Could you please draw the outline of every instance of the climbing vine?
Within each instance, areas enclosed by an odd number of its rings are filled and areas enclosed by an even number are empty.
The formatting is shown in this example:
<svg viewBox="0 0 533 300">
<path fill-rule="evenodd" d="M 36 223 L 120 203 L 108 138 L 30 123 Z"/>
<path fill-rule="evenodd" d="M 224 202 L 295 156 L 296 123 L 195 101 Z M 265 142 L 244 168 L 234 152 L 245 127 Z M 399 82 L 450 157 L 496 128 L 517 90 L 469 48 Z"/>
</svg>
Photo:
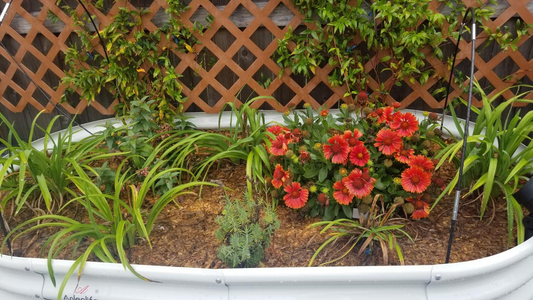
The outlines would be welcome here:
<svg viewBox="0 0 533 300">
<path fill-rule="evenodd" d="M 78 28 L 77 32 L 81 43 L 70 46 L 66 53 L 66 59 L 69 69 L 61 82 L 66 85 L 67 95 L 81 89 L 81 98 L 90 104 L 103 90 L 107 90 L 120 100 L 115 109 L 117 117 L 128 116 L 133 102 L 141 100 L 149 104 L 155 123 L 169 123 L 182 109 L 182 104 L 186 99 L 182 92 L 182 86 L 178 79 L 182 76 L 175 71 L 176 60 L 174 52 L 183 52 L 195 55 L 194 45 L 198 42 L 194 34 L 202 34 L 207 27 L 196 22 L 192 29 L 184 25 L 179 17 L 187 8 L 180 0 L 169 0 L 166 11 L 169 21 L 163 26 L 152 31 L 147 30 L 143 25 L 143 16 L 149 12 L 144 8 L 129 8 L 125 5 L 120 7 L 110 23 L 98 32 L 92 29 L 90 20 L 86 14 L 79 15 L 67 6 Z M 101 54 L 95 49 L 101 46 L 99 41 L 103 42 L 107 56 Z M 103 4 L 100 0 L 94 6 L 102 10 Z M 213 18 L 210 14 L 206 19 L 209 25 Z"/>
</svg>

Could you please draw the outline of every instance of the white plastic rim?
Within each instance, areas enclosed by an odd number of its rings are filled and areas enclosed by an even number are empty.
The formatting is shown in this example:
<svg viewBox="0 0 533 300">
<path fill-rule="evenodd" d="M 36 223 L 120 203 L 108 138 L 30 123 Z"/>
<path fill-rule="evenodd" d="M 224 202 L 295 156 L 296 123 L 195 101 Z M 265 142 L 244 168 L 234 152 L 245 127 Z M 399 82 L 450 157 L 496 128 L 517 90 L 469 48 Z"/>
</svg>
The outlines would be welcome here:
<svg viewBox="0 0 533 300">
<path fill-rule="evenodd" d="M 275 268 L 221 269 L 217 270 L 189 268 L 134 265 L 135 270 L 153 282 L 142 281 L 118 264 L 87 262 L 79 282 L 75 275 L 71 277 L 63 294 L 59 298 L 63 300 L 136 300 L 171 299 L 183 300 L 206 299 L 234 300 L 285 299 L 317 300 L 322 299 L 391 299 L 428 300 L 471 299 L 533 299 L 533 238 L 514 248 L 493 256 L 468 262 L 419 266 L 322 267 L 298 268 Z M 57 299 L 59 286 L 52 286 L 45 259 L 11 257 L 3 254 L 0 258 L 0 300 L 37 299 Z M 218 115 L 201 114 L 192 114 L 199 129 L 218 128 Z M 57 283 L 61 281 L 74 261 L 53 260 Z M 92 132 L 99 131 L 98 126 L 110 120 L 103 120 L 82 125 Z M 266 121 L 283 122 L 279 113 L 266 112 Z M 79 140 L 90 135 L 84 131 L 78 131 L 72 139 Z M 445 117 L 444 124 L 450 129 L 455 128 L 450 117 Z M 225 128 L 229 126 L 229 116 L 224 114 L 221 123 Z M 419 118 L 422 112 L 414 112 Z"/>
</svg>

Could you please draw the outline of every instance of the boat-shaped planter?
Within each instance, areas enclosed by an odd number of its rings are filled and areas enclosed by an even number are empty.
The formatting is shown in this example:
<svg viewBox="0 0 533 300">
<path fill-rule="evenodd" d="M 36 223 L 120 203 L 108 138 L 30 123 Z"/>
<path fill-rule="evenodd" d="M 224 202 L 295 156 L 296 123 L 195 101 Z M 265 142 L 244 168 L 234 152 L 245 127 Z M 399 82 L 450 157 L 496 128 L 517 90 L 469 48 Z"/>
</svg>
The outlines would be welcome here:
<svg viewBox="0 0 533 300">
<path fill-rule="evenodd" d="M 75 275 L 69 280 L 61 298 L 65 300 L 145 300 L 165 299 L 182 300 L 220 300 L 299 299 L 303 300 L 342 299 L 402 299 L 417 300 L 421 299 L 436 300 L 465 299 L 533 299 L 533 238 L 502 253 L 485 258 L 466 262 L 434 265 L 410 266 L 319 267 L 283 268 L 219 269 L 206 269 L 141 265 L 134 265 L 135 270 L 154 282 L 142 281 L 119 264 L 89 262 L 85 265 L 80 281 Z M 54 287 L 49 277 L 46 259 L 12 257 L 4 254 L 0 259 L 0 300 L 39 299 L 56 299 L 60 284 Z M 192 113 L 199 128 L 217 128 L 218 116 Z M 74 261 L 54 260 L 53 264 L 57 282 L 61 282 Z M 90 131 L 96 132 L 104 120 L 83 125 Z M 266 121 L 281 121 L 279 114 L 266 112 Z M 78 131 L 73 138 L 78 140 L 88 135 L 85 131 Z M 454 128 L 451 118 L 445 117 L 445 127 Z M 220 123 L 228 125 L 230 121 L 229 116 L 223 116 Z M 420 118 L 421 112 L 414 112 Z"/>
</svg>

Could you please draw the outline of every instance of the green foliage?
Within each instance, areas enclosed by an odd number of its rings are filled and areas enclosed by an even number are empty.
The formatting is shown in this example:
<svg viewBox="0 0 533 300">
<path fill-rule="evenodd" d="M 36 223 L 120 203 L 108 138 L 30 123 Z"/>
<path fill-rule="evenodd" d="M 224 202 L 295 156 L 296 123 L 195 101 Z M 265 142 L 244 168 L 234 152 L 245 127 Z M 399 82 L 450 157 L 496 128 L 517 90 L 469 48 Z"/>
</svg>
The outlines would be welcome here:
<svg viewBox="0 0 533 300">
<path fill-rule="evenodd" d="M 8 192 L 0 204 L 3 209 L 9 200 L 14 199 L 17 213 L 30 200 L 44 201 L 45 206 L 47 211 L 58 210 L 62 208 L 66 199 L 76 196 L 76 192 L 71 189 L 72 183 L 69 176 L 77 167 L 86 166 L 92 162 L 98 160 L 106 159 L 121 153 L 109 153 L 96 147 L 102 142 L 102 138 L 98 136 L 86 138 L 78 142 L 72 142 L 72 122 L 68 127 L 65 132 L 58 135 L 57 140 L 52 139 L 50 135 L 53 125 L 60 116 L 55 116 L 45 129 L 36 124 L 40 112 L 35 118 L 32 124 L 28 141 L 21 140 L 13 127 L 5 117 L 0 114 L 0 120 L 9 128 L 9 136 L 8 140 L 0 139 L 0 141 L 6 148 L 0 150 L 0 190 Z M 36 128 L 44 133 L 43 149 L 37 149 L 32 145 L 34 132 Z M 40 209 L 37 203 L 34 209 Z"/>
<path fill-rule="evenodd" d="M 182 87 L 178 79 L 181 75 L 176 72 L 173 52 L 186 52 L 194 55 L 194 45 L 199 41 L 193 36 L 194 31 L 201 34 L 206 28 L 197 22 L 193 28 L 185 27 L 178 16 L 187 9 L 179 0 L 168 1 L 166 12 L 169 16 L 169 23 L 151 32 L 143 28 L 142 18 L 149 12 L 145 9 L 138 9 L 121 6 L 111 22 L 98 32 L 86 26 L 90 23 L 86 14 L 78 17 L 77 12 L 67 6 L 63 7 L 70 12 L 76 26 L 81 29 L 76 31 L 81 41 L 81 45 L 73 44 L 66 52 L 65 60 L 70 68 L 61 82 L 67 86 L 67 92 L 74 93 L 77 89 L 81 90 L 81 98 L 91 103 L 102 90 L 108 90 L 121 101 L 115 108 L 118 116 L 127 116 L 135 101 L 146 97 L 151 101 L 145 101 L 151 110 L 155 110 L 154 120 L 158 123 L 170 123 L 175 115 L 181 113 L 182 103 L 187 100 L 182 93 Z M 99 38 L 98 33 L 105 43 L 105 50 L 109 59 L 100 54 L 97 45 Z M 208 16 L 207 21 L 212 23 L 212 17 Z M 102 2 L 96 6 L 103 6 Z"/>
<path fill-rule="evenodd" d="M 465 196 L 474 193 L 481 193 L 481 217 L 483 217 L 490 199 L 504 194 L 507 204 L 509 244 L 512 240 L 513 220 L 517 228 L 518 243 L 523 242 L 524 230 L 522 222 L 523 214 L 521 207 L 513 197 L 513 193 L 517 191 L 527 179 L 527 175 L 533 171 L 533 145 L 530 141 L 530 135 L 533 131 L 533 110 L 520 117 L 519 113 L 511 116 L 511 108 L 514 103 L 533 103 L 533 100 L 523 99 L 529 92 L 518 94 L 508 100 L 497 105 L 493 104 L 502 94 L 513 88 L 532 87 L 528 86 L 509 87 L 497 93 L 490 98 L 485 94 L 479 83 L 474 82 L 476 89 L 479 93 L 483 104 L 481 109 L 471 107 L 477 116 L 473 130 L 467 139 L 462 186 L 471 189 Z M 463 147 L 463 141 L 459 140 L 443 149 L 437 157 L 441 159 L 437 167 L 442 165 L 446 160 L 454 162 L 458 168 L 460 161 L 458 153 Z M 451 193 L 458 183 L 459 177 L 459 170 L 456 176 L 438 198 L 434 205 L 447 193 Z M 454 108 L 450 105 L 452 115 L 458 131 L 462 137 L 464 123 L 457 118 Z M 460 99 L 464 104 L 467 101 Z M 526 145 L 524 149 L 520 149 Z"/>
<path fill-rule="evenodd" d="M 331 237 L 327 240 L 318 248 L 309 262 L 309 266 L 312 266 L 316 258 L 324 248 L 332 243 L 341 242 L 341 239 L 348 239 L 340 251 L 345 247 L 349 247 L 345 252 L 338 257 L 321 265 L 332 263 L 341 259 L 347 255 L 357 246 L 359 246 L 358 256 L 360 255 L 367 249 L 372 249 L 375 243 L 379 243 L 382 252 L 384 265 L 388 264 L 388 253 L 394 249 L 402 265 L 404 264 L 403 255 L 401 249 L 397 242 L 397 236 L 403 237 L 407 237 L 412 241 L 411 237 L 407 233 L 401 229 L 404 225 L 397 224 L 397 220 L 390 218 L 399 204 L 395 204 L 385 211 L 382 195 L 376 195 L 370 207 L 369 211 L 365 214 L 360 214 L 359 220 L 347 219 L 340 219 L 333 221 L 325 221 L 314 223 L 309 227 L 325 226 L 321 231 L 321 234 L 328 232 Z M 381 207 L 378 203 L 378 199 L 381 199 Z"/>
<path fill-rule="evenodd" d="M 435 56 L 442 60 L 443 54 L 439 47 L 444 38 L 445 33 L 441 29 L 446 16 L 429 9 L 430 0 L 406 0 L 393 2 L 385 0 L 361 1 L 293 0 L 294 4 L 307 16 L 306 21 L 315 25 L 315 29 L 307 29 L 298 34 L 289 31 L 279 43 L 277 51 L 278 63 L 282 68 L 290 67 L 293 73 L 309 76 L 316 68 L 324 63 L 328 63 L 335 68 L 328 79 L 333 86 L 346 85 L 348 89 L 346 96 L 354 96 L 368 88 L 369 73 L 365 71 L 365 65 L 370 62 L 379 86 L 376 93 L 378 100 L 382 100 L 391 90 L 394 85 L 408 78 L 413 82 L 416 78 L 423 85 L 430 77 L 435 75 L 435 71 L 426 65 L 423 49 L 429 46 Z M 388 72 L 393 79 L 387 85 L 379 79 L 381 72 Z M 377 61 L 369 61 L 369 51 L 379 54 Z M 355 39 L 362 39 L 362 45 L 353 44 Z M 295 43 L 296 47 L 290 47 L 291 42 Z"/>
<path fill-rule="evenodd" d="M 264 251 L 269 245 L 274 231 L 279 228 L 280 224 L 274 208 L 268 204 L 261 201 L 255 202 L 253 198 L 246 192 L 243 200 L 232 200 L 227 198 L 223 212 L 223 216 L 217 217 L 216 221 L 220 228 L 215 233 L 217 239 L 223 243 L 218 252 L 218 257 L 225 263 L 232 268 L 239 267 L 256 267 L 264 257 Z"/>
<path fill-rule="evenodd" d="M 87 172 L 94 174 L 97 172 L 89 166 L 74 165 L 73 173 L 65 174 L 75 185 L 81 194 L 70 202 L 77 202 L 86 210 L 89 217 L 89 221 L 85 223 L 60 215 L 46 215 L 33 218 L 18 225 L 9 234 L 3 242 L 2 248 L 8 238 L 13 237 L 13 241 L 25 233 L 43 228 L 60 228 L 57 232 L 51 235 L 43 246 L 43 252 L 48 246 L 48 268 L 52 283 L 56 284 L 52 261 L 68 244 L 75 243 L 77 249 L 84 240 L 90 242 L 81 256 L 78 257 L 70 268 L 60 287 L 57 300 L 61 299 L 66 283 L 75 269 L 79 267 L 78 274 L 79 279 L 89 255 L 94 253 L 101 261 L 114 263 L 119 262 L 139 278 L 150 281 L 135 271 L 128 261 L 125 250 L 133 246 L 138 238 L 143 238 L 151 246 L 150 236 L 155 221 L 165 206 L 174 200 L 177 196 L 190 193 L 189 188 L 201 185 L 217 186 L 211 183 L 193 182 L 175 186 L 163 193 L 146 212 L 145 202 L 155 184 L 168 173 L 188 171 L 176 168 L 159 171 L 164 162 L 160 162 L 153 167 L 139 185 L 127 184 L 132 176 L 125 172 L 120 172 L 127 160 L 124 160 L 117 170 L 114 180 L 114 194 L 106 194 L 102 192 L 99 185 L 94 184 Z M 74 159 L 68 159 L 72 164 Z M 32 224 L 37 224 L 28 228 Z"/>
<path fill-rule="evenodd" d="M 229 136 L 218 132 L 207 132 L 192 130 L 178 130 L 169 132 L 170 136 L 166 138 L 158 144 L 149 160 L 154 160 L 157 153 L 161 153 L 160 159 L 168 160 L 172 165 L 183 168 L 190 168 L 197 178 L 205 176 L 211 167 L 221 160 L 228 159 L 235 163 L 246 162 L 246 170 L 248 190 L 251 195 L 254 183 L 265 183 L 265 176 L 270 174 L 270 165 L 267 151 L 265 146 L 269 145 L 269 135 L 266 131 L 266 126 L 263 114 L 256 109 L 251 107 L 252 103 L 262 98 L 273 98 L 271 97 L 256 97 L 238 107 L 233 103 L 226 104 L 231 110 Z M 191 161 L 191 157 L 201 153 L 204 158 L 199 161 Z M 219 120 L 222 116 L 222 111 Z"/>
</svg>

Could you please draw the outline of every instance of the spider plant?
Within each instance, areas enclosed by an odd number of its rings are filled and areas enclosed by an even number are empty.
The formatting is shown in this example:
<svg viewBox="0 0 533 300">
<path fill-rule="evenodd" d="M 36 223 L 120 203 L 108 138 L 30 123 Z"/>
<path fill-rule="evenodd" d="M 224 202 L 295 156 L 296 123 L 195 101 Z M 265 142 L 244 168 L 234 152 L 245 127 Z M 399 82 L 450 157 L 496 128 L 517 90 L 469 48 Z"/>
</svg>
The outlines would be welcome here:
<svg viewBox="0 0 533 300">
<path fill-rule="evenodd" d="M 343 239 L 348 239 L 345 243 L 341 250 L 348 246 L 346 251 L 336 258 L 320 265 L 324 265 L 332 263 L 342 259 L 350 253 L 355 247 L 359 247 L 358 255 L 362 254 L 365 250 L 372 247 L 375 242 L 379 243 L 382 251 L 383 259 L 384 264 L 388 264 L 388 253 L 394 249 L 402 265 L 404 264 L 403 254 L 397 240 L 397 236 L 405 236 L 412 240 L 410 236 L 405 231 L 401 229 L 404 225 L 395 223 L 398 219 L 392 218 L 393 213 L 399 204 L 394 204 L 386 211 L 384 207 L 385 205 L 382 196 L 378 194 L 374 198 L 368 212 L 364 214 L 360 214 L 359 220 L 347 219 L 339 219 L 331 221 L 323 221 L 312 224 L 308 227 L 313 227 L 324 226 L 320 233 L 322 234 L 327 232 L 330 236 L 315 252 L 310 261 L 308 266 L 312 266 L 315 260 L 325 247 L 333 243 L 339 242 Z M 381 202 L 378 206 L 378 198 Z"/>
<path fill-rule="evenodd" d="M 72 122 L 65 131 L 59 134 L 57 139 L 51 138 L 51 130 L 59 115 L 52 119 L 46 129 L 35 124 L 41 113 L 39 113 L 33 121 L 30 130 L 29 140 L 25 141 L 21 139 L 7 119 L 0 113 L 0 120 L 9 128 L 9 136 L 7 140 L 0 139 L 0 143 L 7 147 L 0 151 L 0 189 L 9 193 L 1 200 L 0 207 L 4 207 L 10 199 L 14 199 L 17 214 L 29 198 L 44 202 L 47 211 L 51 211 L 55 208 L 60 210 L 66 198 L 78 196 L 71 188 L 72 184 L 68 175 L 72 173 L 75 167 L 86 165 L 93 161 L 105 159 L 122 153 L 109 153 L 97 147 L 103 140 L 101 136 L 94 136 L 86 138 L 78 142 L 72 141 Z M 43 141 L 43 149 L 37 149 L 32 145 L 34 132 L 36 128 L 42 131 L 45 135 Z M 32 205 L 34 209 L 39 209 L 38 205 Z M 14 137 L 17 146 L 12 142 Z"/>
<path fill-rule="evenodd" d="M 517 229 L 518 244 L 523 242 L 524 228 L 522 223 L 523 213 L 521 207 L 512 195 L 529 179 L 527 175 L 533 172 L 533 143 L 525 144 L 531 140 L 530 136 L 533 131 L 533 111 L 529 111 L 521 118 L 519 113 L 512 115 L 510 107 L 515 103 L 533 103 L 533 100 L 523 99 L 529 92 L 519 93 L 510 99 L 494 106 L 495 101 L 505 92 L 514 87 L 506 88 L 489 98 L 476 80 L 475 86 L 481 97 L 482 103 L 481 109 L 472 106 L 472 111 L 477 114 L 474 128 L 467 140 L 464 167 L 463 186 L 470 188 L 465 197 L 476 192 L 480 197 L 480 217 L 483 217 L 490 199 L 495 199 L 502 194 L 506 198 L 507 209 L 509 245 L 512 240 L 513 232 L 513 219 Z M 440 160 L 436 168 L 441 166 L 445 161 L 453 161 L 458 168 L 460 161 L 457 153 L 463 148 L 463 141 L 459 140 L 443 149 L 437 156 Z M 433 204 L 433 208 L 443 196 L 452 192 L 458 183 L 459 177 L 459 170 L 454 178 Z M 454 122 L 460 135 L 463 136 L 463 125 L 459 120 L 452 106 L 450 106 Z M 532 86 L 517 86 L 518 90 L 522 87 L 533 88 Z M 459 99 L 465 104 L 465 99 Z"/>
<path fill-rule="evenodd" d="M 104 194 L 87 173 L 97 173 L 88 166 L 74 165 L 74 175 L 67 175 L 80 192 L 80 196 L 74 198 L 69 202 L 77 202 L 86 210 L 89 217 L 89 222 L 83 223 L 68 217 L 57 215 L 46 215 L 33 218 L 16 226 L 8 235 L 2 245 L 2 249 L 6 240 L 13 236 L 12 242 L 22 235 L 41 228 L 59 228 L 59 230 L 50 236 L 43 246 L 42 251 L 48 248 L 48 269 L 52 283 L 56 286 L 56 280 L 52 264 L 52 260 L 69 244 L 74 243 L 76 250 L 84 240 L 90 243 L 69 269 L 59 289 L 58 300 L 60 300 L 67 281 L 78 267 L 78 281 L 90 254 L 96 255 L 101 261 L 113 263 L 120 261 L 124 267 L 143 280 L 151 281 L 135 271 L 128 261 L 125 250 L 134 246 L 136 238 L 144 238 L 151 248 L 150 236 L 155 222 L 164 207 L 180 195 L 194 193 L 188 190 L 196 186 L 205 185 L 218 186 L 212 183 L 192 182 L 176 186 L 166 192 L 158 198 L 153 206 L 146 211 L 145 200 L 157 181 L 166 174 L 172 172 L 188 172 L 187 170 L 175 168 L 158 171 L 165 162 L 161 161 L 154 166 L 144 180 L 139 185 L 129 184 L 133 176 L 128 171 L 120 172 L 126 161 L 125 159 L 117 170 L 114 181 L 114 194 Z M 26 227 L 32 224 L 37 224 L 27 229 Z"/>
</svg>

